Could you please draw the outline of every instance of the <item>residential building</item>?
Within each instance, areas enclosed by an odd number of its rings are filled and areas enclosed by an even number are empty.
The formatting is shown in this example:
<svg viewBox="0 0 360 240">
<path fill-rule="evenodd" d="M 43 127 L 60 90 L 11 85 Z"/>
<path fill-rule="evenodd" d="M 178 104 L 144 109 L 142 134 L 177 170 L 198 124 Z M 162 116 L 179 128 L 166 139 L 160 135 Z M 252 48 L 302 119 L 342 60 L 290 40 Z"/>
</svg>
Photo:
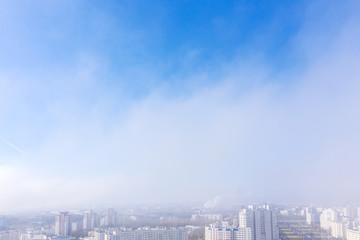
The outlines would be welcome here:
<svg viewBox="0 0 360 240">
<path fill-rule="evenodd" d="M 56 216 L 55 227 L 55 235 L 65 237 L 67 237 L 71 235 L 72 230 L 71 215 L 70 216 L 68 212 L 62 212 Z"/>
<path fill-rule="evenodd" d="M 251 240 L 251 228 L 249 227 L 235 227 L 237 228 L 231 227 L 222 227 L 208 226 L 210 227 L 205 227 L 205 240 Z"/>
<path fill-rule="evenodd" d="M 347 237 L 345 238 L 348 240 L 360 240 L 360 231 L 353 230 L 349 229 L 347 229 L 346 234 Z"/>
<path fill-rule="evenodd" d="M 259 208 L 255 208 L 252 206 L 250 206 L 246 209 L 242 209 L 239 213 L 239 227 L 250 227 L 251 231 L 252 240 L 279 240 L 279 229 L 277 223 L 276 212 L 268 207 L 270 206 L 264 206 Z"/>
</svg>

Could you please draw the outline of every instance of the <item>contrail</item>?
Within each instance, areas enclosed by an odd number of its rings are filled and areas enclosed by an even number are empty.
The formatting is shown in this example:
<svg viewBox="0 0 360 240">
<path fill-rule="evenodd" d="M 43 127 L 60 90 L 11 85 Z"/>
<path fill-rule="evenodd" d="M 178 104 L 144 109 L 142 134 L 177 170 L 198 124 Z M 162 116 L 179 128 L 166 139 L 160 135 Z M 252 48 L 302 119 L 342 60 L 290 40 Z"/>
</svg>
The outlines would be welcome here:
<svg viewBox="0 0 360 240">
<path fill-rule="evenodd" d="M 16 146 L 8 141 L 4 139 L 0 139 L 2 142 L 14 149 L 18 152 L 22 154 L 22 155 L 26 157 L 27 155 L 27 153 L 20 148 Z"/>
</svg>

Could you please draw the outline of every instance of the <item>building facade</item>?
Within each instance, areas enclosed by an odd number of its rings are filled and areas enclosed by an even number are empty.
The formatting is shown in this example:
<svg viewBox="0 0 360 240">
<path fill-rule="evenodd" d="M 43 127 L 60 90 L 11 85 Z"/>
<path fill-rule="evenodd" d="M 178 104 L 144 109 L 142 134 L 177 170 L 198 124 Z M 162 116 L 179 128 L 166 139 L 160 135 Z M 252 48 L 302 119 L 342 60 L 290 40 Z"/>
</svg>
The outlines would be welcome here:
<svg viewBox="0 0 360 240">
<path fill-rule="evenodd" d="M 350 230 L 352 229 L 347 229 L 347 234 L 345 235 L 347 235 L 346 239 L 349 240 L 360 240 L 360 231 Z"/>
<path fill-rule="evenodd" d="M 65 237 L 67 237 L 71 235 L 72 229 L 71 214 L 70 216 L 68 212 L 62 212 L 56 216 L 55 227 L 55 235 Z"/>
<path fill-rule="evenodd" d="M 279 230 L 277 222 L 276 213 L 275 211 L 270 209 L 268 205 L 260 208 L 255 208 L 251 206 L 246 209 L 242 209 L 239 213 L 239 227 L 249 227 L 251 230 L 251 234 L 252 240 L 279 240 Z"/>
<path fill-rule="evenodd" d="M 116 231 L 114 234 L 114 240 L 188 240 L 188 234 L 187 230 L 179 228 L 170 229 L 146 228 L 139 228 L 141 229 L 132 230 L 128 230 Z"/>
<path fill-rule="evenodd" d="M 231 228 L 233 227 L 217 227 L 211 226 L 209 227 L 205 227 L 205 240 L 251 240 L 251 228 L 247 227 Z"/>
<path fill-rule="evenodd" d="M 97 227 L 97 214 L 90 210 L 91 211 L 86 211 L 84 212 L 83 221 L 83 230 L 87 231 L 91 231 L 94 230 L 95 227 Z"/>
<path fill-rule="evenodd" d="M 18 230 L 8 230 L 6 231 L 0 231 L 0 240 L 19 240 L 20 236 L 20 231 Z"/>
</svg>

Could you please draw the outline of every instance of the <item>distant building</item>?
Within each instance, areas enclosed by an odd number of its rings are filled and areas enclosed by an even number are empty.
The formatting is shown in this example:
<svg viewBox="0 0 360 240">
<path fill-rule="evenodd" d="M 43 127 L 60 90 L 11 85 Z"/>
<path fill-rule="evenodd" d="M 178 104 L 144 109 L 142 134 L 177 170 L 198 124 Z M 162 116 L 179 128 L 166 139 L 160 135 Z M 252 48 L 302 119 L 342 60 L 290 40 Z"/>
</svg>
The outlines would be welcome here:
<svg viewBox="0 0 360 240">
<path fill-rule="evenodd" d="M 188 234 L 187 230 L 180 228 L 167 229 L 151 228 L 139 228 L 141 229 L 131 230 L 119 230 L 115 231 L 114 238 L 114 240 L 188 240 Z"/>
<path fill-rule="evenodd" d="M 241 227 L 237 228 L 229 227 L 217 227 L 212 226 L 208 227 L 205 227 L 205 240 L 250 240 L 252 239 L 251 232 L 251 228 L 249 227 Z"/>
<path fill-rule="evenodd" d="M 97 214 L 90 210 L 91 211 L 88 211 L 84 212 L 83 221 L 83 230 L 87 231 L 91 231 L 94 230 L 95 227 L 97 227 Z"/>
<path fill-rule="evenodd" d="M 91 231 L 89 232 L 88 233 L 88 237 L 84 239 L 87 240 L 105 240 L 112 239 L 112 234 L 111 236 L 108 232 L 100 231 Z"/>
<path fill-rule="evenodd" d="M 306 208 L 305 211 L 305 215 L 307 224 L 313 225 L 315 224 L 319 224 L 320 222 L 320 215 L 317 210 L 318 209 L 312 208 Z"/>
<path fill-rule="evenodd" d="M 352 229 L 347 229 L 346 239 L 349 240 L 360 240 L 360 231 L 350 230 Z"/>
<path fill-rule="evenodd" d="M 346 208 L 345 206 L 342 210 L 343 216 L 345 217 L 354 218 L 358 217 L 357 207 L 356 209 L 356 207 L 348 206 Z"/>
<path fill-rule="evenodd" d="M 45 240 L 47 239 L 46 235 L 41 234 L 25 233 L 26 234 L 21 234 L 20 236 L 20 240 Z"/>
<path fill-rule="evenodd" d="M 117 212 L 113 209 L 108 209 L 106 213 L 106 215 L 103 222 L 103 225 L 107 226 L 112 227 L 117 225 Z"/>
<path fill-rule="evenodd" d="M 232 222 L 232 226 L 236 227 L 239 226 L 239 221 L 238 217 L 233 217 Z"/>
<path fill-rule="evenodd" d="M 20 236 L 20 231 L 18 230 L 8 230 L 6 231 L 0 231 L 0 240 L 19 240 Z"/>
<path fill-rule="evenodd" d="M 281 209 L 280 214 L 284 216 L 288 216 L 289 215 L 289 211 L 287 210 L 282 210 Z"/>
<path fill-rule="evenodd" d="M 356 207 L 346 207 L 342 208 L 328 208 L 323 210 L 320 216 L 320 224 L 321 228 L 327 230 L 329 234 L 333 237 L 337 238 L 348 239 L 348 235 L 353 239 L 357 237 L 357 234 L 360 229 L 360 219 L 356 217 L 358 215 Z"/>
<path fill-rule="evenodd" d="M 71 238 L 70 237 L 66 237 L 56 236 L 57 237 L 52 237 L 48 239 L 50 240 L 71 240 Z"/>
<path fill-rule="evenodd" d="M 67 213 L 69 212 L 62 212 L 56 216 L 55 227 L 55 235 L 63 237 L 67 237 L 71 235 L 72 229 L 71 216 Z"/>
<path fill-rule="evenodd" d="M 191 221 L 199 221 L 203 220 L 220 221 L 222 219 L 222 215 L 218 214 L 204 214 L 196 213 L 191 216 Z"/>
<path fill-rule="evenodd" d="M 76 222 L 72 222 L 72 226 L 71 229 L 72 233 L 81 232 L 83 229 L 83 223 L 82 221 L 78 221 Z"/>
<path fill-rule="evenodd" d="M 324 209 L 320 216 L 320 225 L 322 229 L 326 230 L 330 230 L 331 225 L 331 221 L 332 222 L 338 221 L 338 217 L 337 212 L 332 209 Z"/>
<path fill-rule="evenodd" d="M 2 215 L 0 218 L 0 230 L 5 230 L 6 228 L 6 222 L 4 217 Z"/>
<path fill-rule="evenodd" d="M 337 222 L 333 221 L 334 222 L 330 222 L 331 235 L 336 238 L 346 238 L 347 233 L 346 232 L 348 227 L 346 222 L 342 222 L 338 221 Z"/>
<path fill-rule="evenodd" d="M 239 227 L 250 227 L 252 240 L 279 240 L 279 228 L 278 228 L 276 212 L 272 210 L 267 205 L 259 208 L 255 208 L 251 206 L 246 209 L 242 209 L 239 213 Z"/>
</svg>

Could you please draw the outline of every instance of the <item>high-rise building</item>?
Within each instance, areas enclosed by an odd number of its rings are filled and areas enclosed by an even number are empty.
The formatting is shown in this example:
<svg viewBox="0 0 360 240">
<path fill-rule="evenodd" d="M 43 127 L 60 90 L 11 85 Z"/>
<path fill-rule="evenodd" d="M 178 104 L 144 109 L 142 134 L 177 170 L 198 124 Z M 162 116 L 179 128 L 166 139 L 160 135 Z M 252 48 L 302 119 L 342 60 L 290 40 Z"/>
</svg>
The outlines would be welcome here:
<svg viewBox="0 0 360 240">
<path fill-rule="evenodd" d="M 307 224 L 313 225 L 315 224 L 319 224 L 320 222 L 320 215 L 318 211 L 316 210 L 318 209 L 312 208 L 306 208 L 305 211 L 305 215 Z"/>
<path fill-rule="evenodd" d="M 72 228 L 71 226 L 72 233 L 78 233 L 83 231 L 83 222 L 81 221 L 74 221 L 76 222 L 72 222 Z"/>
<path fill-rule="evenodd" d="M 270 209 L 268 205 L 260 208 L 255 208 L 251 206 L 246 209 L 242 209 L 239 213 L 239 227 L 250 227 L 251 231 L 252 240 L 279 240 L 279 229 L 277 224 L 276 213 L 275 211 Z"/>
<path fill-rule="evenodd" d="M 338 220 L 338 216 L 336 212 L 332 209 L 324 209 L 320 216 L 320 227 L 325 230 L 330 230 L 331 224 L 330 226 L 331 222 L 339 221 Z"/>
<path fill-rule="evenodd" d="M 0 216 L 0 230 L 5 230 L 6 228 L 6 222 L 4 217 L 2 216 Z"/>
<path fill-rule="evenodd" d="M 354 218 L 358 217 L 357 208 L 352 206 L 346 206 L 348 207 L 344 207 L 342 210 L 343 216 L 345 217 Z"/>
<path fill-rule="evenodd" d="M 71 230 L 72 225 L 71 220 L 71 216 L 67 213 L 69 212 L 62 212 L 56 216 L 55 227 L 55 233 L 57 236 L 61 236 L 66 237 L 71 235 L 72 229 Z"/>
<path fill-rule="evenodd" d="M 349 225 L 345 222 L 339 221 L 333 222 L 334 221 L 330 222 L 331 235 L 336 238 L 346 238 L 346 233 L 348 226 Z"/>
<path fill-rule="evenodd" d="M 105 217 L 105 225 L 108 226 L 115 226 L 117 223 L 117 214 L 115 210 L 113 209 L 109 209 L 108 208 L 107 213 Z"/>
<path fill-rule="evenodd" d="M 90 210 L 91 211 L 88 211 L 84 212 L 83 221 L 83 230 L 88 231 L 94 230 L 95 227 L 97 227 L 97 214 Z"/>
</svg>

